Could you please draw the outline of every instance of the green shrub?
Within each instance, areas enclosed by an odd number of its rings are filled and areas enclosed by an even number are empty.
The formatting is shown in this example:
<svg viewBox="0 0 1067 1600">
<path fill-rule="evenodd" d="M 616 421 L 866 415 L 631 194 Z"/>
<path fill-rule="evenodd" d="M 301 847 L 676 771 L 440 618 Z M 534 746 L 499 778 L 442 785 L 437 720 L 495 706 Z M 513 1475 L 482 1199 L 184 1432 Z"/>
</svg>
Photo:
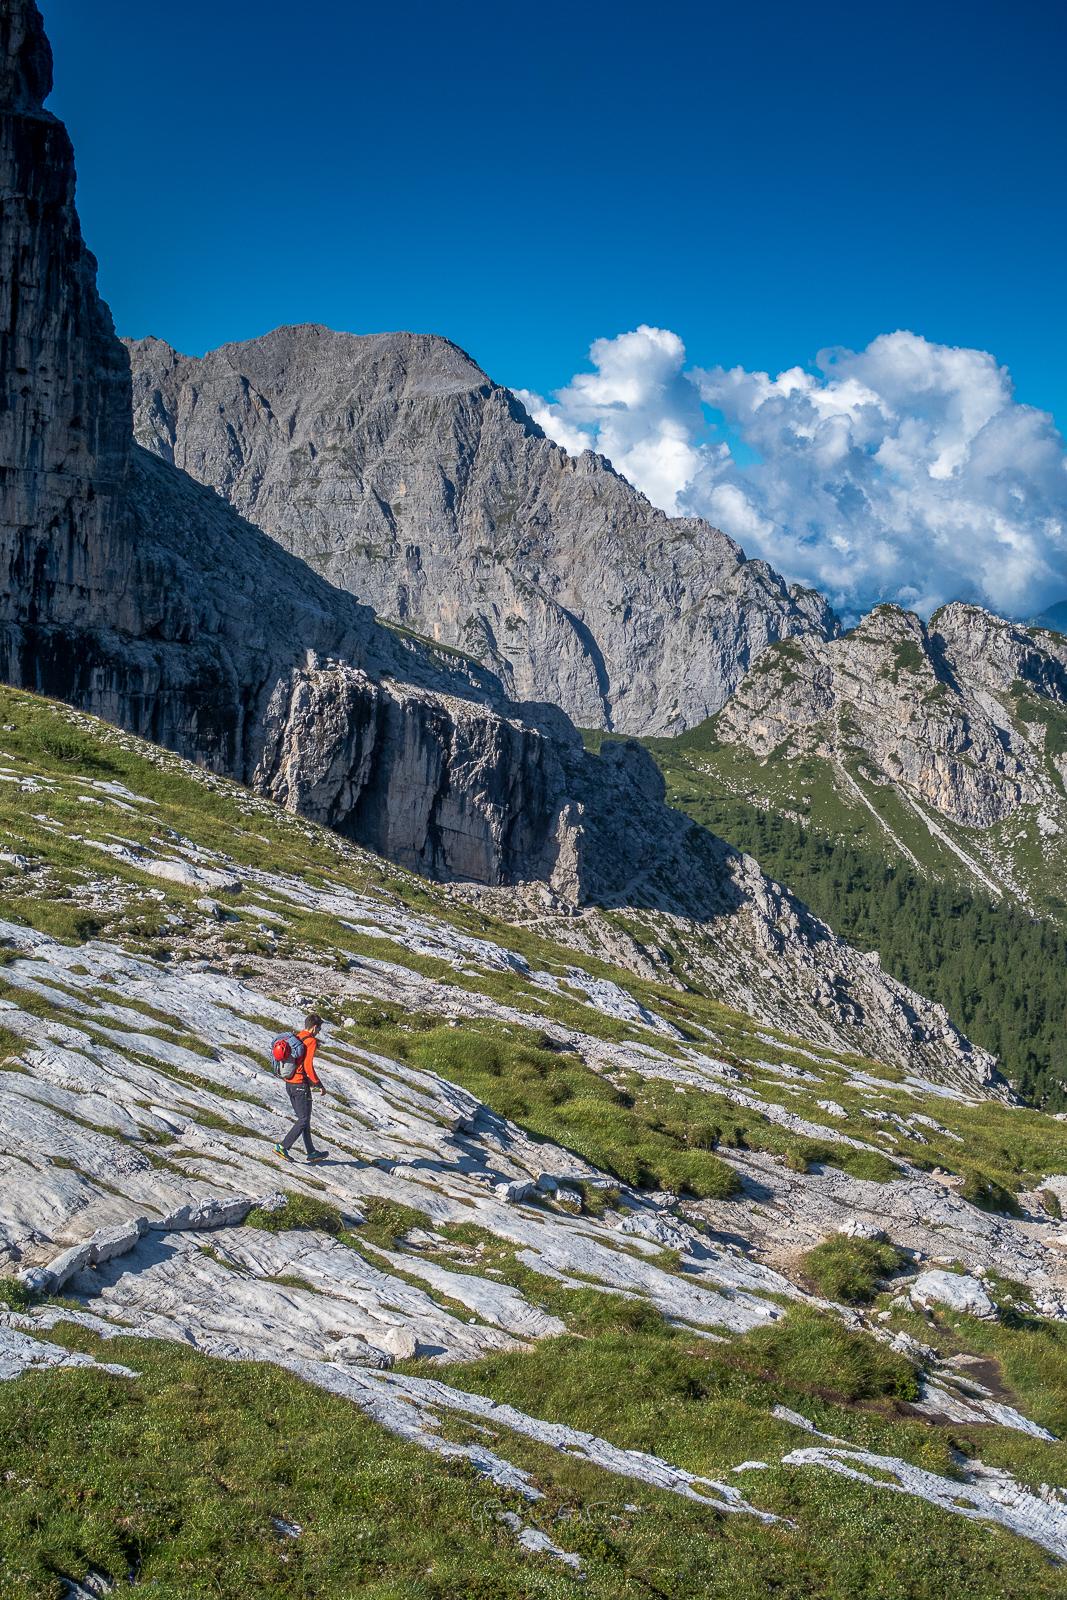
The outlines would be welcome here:
<svg viewBox="0 0 1067 1600">
<path fill-rule="evenodd" d="M 739 1175 L 727 1162 L 710 1153 L 699 1149 L 670 1156 L 662 1162 L 662 1171 L 666 1180 L 665 1187 L 677 1193 L 700 1199 L 729 1199 L 740 1193 L 743 1187 Z"/>
<path fill-rule="evenodd" d="M 731 1342 L 722 1352 L 722 1358 L 767 1380 L 788 1385 L 791 1389 L 852 1402 L 883 1398 L 913 1401 L 919 1397 L 920 1383 L 915 1367 L 905 1358 L 865 1333 L 848 1329 L 835 1317 L 797 1306 L 783 1319 L 756 1329 Z"/>
<path fill-rule="evenodd" d="M 901 1176 L 900 1169 L 880 1151 L 859 1149 L 852 1146 L 801 1138 L 786 1153 L 786 1165 L 793 1171 L 810 1171 L 813 1166 L 833 1165 L 857 1178 L 880 1183 L 889 1182 Z"/>
<path fill-rule="evenodd" d="M 838 1235 L 833 1235 L 804 1254 L 800 1263 L 802 1273 L 817 1293 L 828 1299 L 847 1304 L 859 1304 L 873 1299 L 881 1280 L 899 1269 L 906 1258 L 900 1250 L 890 1244 Z"/>
<path fill-rule="evenodd" d="M 337 1237 L 345 1230 L 345 1221 L 340 1211 L 332 1205 L 317 1198 L 290 1192 L 286 1196 L 286 1203 L 275 1211 L 255 1206 L 244 1219 L 247 1226 L 275 1233 L 298 1229 L 322 1232 Z"/>
<path fill-rule="evenodd" d="M 606 1211 L 615 1207 L 620 1199 L 620 1191 L 613 1187 L 606 1188 L 583 1181 L 576 1185 L 582 1194 L 583 1208 L 588 1214 L 598 1217 L 604 1215 Z"/>
<path fill-rule="evenodd" d="M 966 1174 L 964 1183 L 959 1191 L 960 1196 L 977 1207 L 986 1211 L 1014 1216 L 1021 1215 L 1022 1209 L 1016 1196 L 1002 1184 L 987 1174 L 973 1168 Z"/>
<path fill-rule="evenodd" d="M 718 1123 L 709 1119 L 699 1118 L 683 1129 L 683 1140 L 692 1149 L 702 1151 L 714 1151 L 722 1141 L 736 1148 L 744 1148 L 734 1140 L 724 1140 L 723 1130 Z"/>
<path fill-rule="evenodd" d="M 16 1278 L 11 1276 L 0 1277 L 0 1303 L 15 1311 L 24 1311 L 32 1304 L 33 1296 L 27 1287 Z"/>
<path fill-rule="evenodd" d="M 26 1045 L 26 1041 L 24 1037 L 13 1029 L 0 1025 L 0 1062 L 9 1057 L 20 1057 Z"/>
<path fill-rule="evenodd" d="M 365 1220 L 359 1230 L 358 1237 L 363 1237 L 385 1249 L 392 1249 L 396 1243 L 414 1228 L 427 1228 L 431 1226 L 431 1220 L 428 1214 L 416 1208 L 378 1197 L 371 1197 L 362 1202 Z"/>
<path fill-rule="evenodd" d="M 1056 1192 L 1049 1188 L 1044 1188 L 1039 1191 L 1039 1198 L 1046 1213 L 1058 1221 L 1063 1219 L 1063 1209 L 1059 1198 Z"/>
<path fill-rule="evenodd" d="M 104 925 L 97 915 L 86 908 L 67 903 L 52 896 L 34 896 L 21 898 L 12 898 L 6 902 L 7 914 L 14 920 L 21 920 L 37 930 L 68 944 L 83 944 L 100 933 Z"/>
<path fill-rule="evenodd" d="M 615 1333 L 648 1334 L 655 1336 L 671 1336 L 672 1331 L 660 1311 L 645 1299 L 591 1289 L 564 1290 L 558 1297 L 558 1309 L 566 1314 L 569 1330 L 587 1337 Z"/>
<path fill-rule="evenodd" d="M 901 1169 L 890 1159 L 880 1151 L 858 1149 L 848 1146 L 836 1146 L 831 1161 L 854 1177 L 878 1183 L 891 1182 L 901 1177 Z"/>
<path fill-rule="evenodd" d="M 115 769 L 98 742 L 76 725 L 59 716 L 50 716 L 34 726 L 29 743 L 32 749 L 47 760 L 60 762 L 87 771 L 111 771 Z"/>
</svg>

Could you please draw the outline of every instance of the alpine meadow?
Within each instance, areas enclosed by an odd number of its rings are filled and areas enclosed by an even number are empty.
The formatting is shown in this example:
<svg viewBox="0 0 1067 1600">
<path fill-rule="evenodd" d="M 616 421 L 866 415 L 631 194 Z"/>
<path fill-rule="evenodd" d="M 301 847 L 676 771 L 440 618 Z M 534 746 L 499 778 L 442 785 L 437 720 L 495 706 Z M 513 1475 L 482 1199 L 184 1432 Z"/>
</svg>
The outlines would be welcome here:
<svg viewBox="0 0 1067 1600">
<path fill-rule="evenodd" d="M 279 5 L 130 9 L 117 0 L 0 1 L 0 1600 L 249 1600 L 942 1600 L 1063 1596 L 1067 1512 L 1067 456 L 1054 420 L 1049 308 L 1064 125 L 1056 18 L 904 10 L 892 17 L 622 10 L 524 23 L 500 8 L 311 8 L 299 25 Z M 1041 180 L 1026 256 L 1008 270 L 997 251 Z M 972 79 L 1002 107 L 1001 148 L 973 109 Z M 592 340 L 587 368 L 565 379 L 574 338 Z"/>
</svg>

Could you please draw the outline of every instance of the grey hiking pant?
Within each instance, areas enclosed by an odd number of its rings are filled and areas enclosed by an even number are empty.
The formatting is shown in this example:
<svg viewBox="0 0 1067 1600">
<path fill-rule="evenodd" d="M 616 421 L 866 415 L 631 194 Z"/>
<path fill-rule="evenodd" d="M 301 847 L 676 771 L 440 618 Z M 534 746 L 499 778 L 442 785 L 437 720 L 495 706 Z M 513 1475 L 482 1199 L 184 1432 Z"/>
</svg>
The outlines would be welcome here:
<svg viewBox="0 0 1067 1600">
<path fill-rule="evenodd" d="M 287 1092 L 296 1120 L 282 1141 L 282 1147 L 288 1151 L 302 1135 L 306 1152 L 309 1156 L 315 1152 L 311 1136 L 312 1095 L 310 1085 L 286 1085 Z"/>
</svg>

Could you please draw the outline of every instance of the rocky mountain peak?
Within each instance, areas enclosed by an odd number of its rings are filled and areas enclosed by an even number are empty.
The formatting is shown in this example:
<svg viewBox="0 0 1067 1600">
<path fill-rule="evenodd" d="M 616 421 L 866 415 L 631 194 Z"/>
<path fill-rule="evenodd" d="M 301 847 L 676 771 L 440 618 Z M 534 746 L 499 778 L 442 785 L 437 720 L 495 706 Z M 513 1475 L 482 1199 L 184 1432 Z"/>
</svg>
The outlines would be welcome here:
<svg viewBox="0 0 1067 1600">
<path fill-rule="evenodd" d="M 930 629 L 934 643 L 970 677 L 990 693 L 1011 694 L 1018 683 L 1037 695 L 1059 702 L 1067 702 L 1067 639 L 1058 633 L 1010 622 L 980 607 L 962 603 L 954 603 L 939 610 L 931 620 Z"/>
<path fill-rule="evenodd" d="M 1067 639 L 1006 621 L 977 606 L 958 601 L 937 611 L 927 627 L 916 615 L 894 606 L 880 605 L 840 639 L 784 642 L 766 653 L 713 724 L 717 738 L 767 761 L 773 755 L 779 774 L 793 773 L 798 794 L 811 789 L 810 760 L 822 763 L 824 778 L 849 808 L 881 815 L 876 791 L 894 788 L 907 805 L 904 813 L 985 890 L 1024 895 L 1022 874 L 1012 862 L 1048 854 L 1048 841 L 1064 832 L 1065 719 L 1061 707 L 1067 706 Z M 955 840 L 943 831 L 946 822 L 968 830 L 987 830 L 1011 820 L 1012 828 L 997 845 Z M 917 866 L 919 859 L 900 837 L 899 806 L 896 824 L 881 818 L 878 831 Z"/>
<path fill-rule="evenodd" d="M 856 639 L 901 638 L 925 639 L 925 627 L 917 614 L 894 603 L 884 603 L 875 607 L 861 618 L 850 631 L 851 636 Z"/>
<path fill-rule="evenodd" d="M 138 441 L 224 495 L 236 509 L 335 583 L 371 604 L 378 613 L 476 658 L 497 673 L 513 698 L 557 704 L 581 725 L 630 732 L 678 732 L 719 708 L 764 647 L 781 637 L 832 637 L 838 626 L 826 601 L 808 589 L 792 588 L 766 563 L 747 560 L 735 542 L 700 519 L 666 517 L 592 450 L 575 458 L 546 438 L 511 392 L 492 382 L 464 351 L 440 338 L 404 333 L 353 336 L 304 324 L 189 360 L 148 341 L 130 343 Z"/>
<path fill-rule="evenodd" d="M 83 244 L 75 208 L 73 151 L 63 125 L 40 107 L 51 86 L 51 55 L 37 6 L 28 0 L 6 5 L 0 18 L 3 102 L 0 111 L 0 191 L 3 197 L 3 228 L 0 234 L 0 294 L 3 332 L 0 349 L 9 398 L 0 416 L 0 549 L 7 562 L 5 587 L 9 601 L 22 599 L 31 614 L 45 586 L 61 606 L 64 590 L 82 608 L 92 588 L 88 549 L 110 545 L 117 564 L 118 527 L 115 497 L 126 471 L 131 443 L 130 374 L 108 312 L 96 292 L 96 262 Z M 38 599 L 26 594 L 28 574 L 35 574 Z"/>
</svg>

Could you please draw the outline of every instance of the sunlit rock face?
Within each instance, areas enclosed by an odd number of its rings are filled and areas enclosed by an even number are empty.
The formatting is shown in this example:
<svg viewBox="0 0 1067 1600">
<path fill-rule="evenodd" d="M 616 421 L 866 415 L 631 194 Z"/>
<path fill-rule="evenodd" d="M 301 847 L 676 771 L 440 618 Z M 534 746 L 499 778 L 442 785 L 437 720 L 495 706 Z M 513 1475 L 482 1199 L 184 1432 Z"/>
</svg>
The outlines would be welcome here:
<svg viewBox="0 0 1067 1600">
<path fill-rule="evenodd" d="M 279 329 L 255 341 L 224 346 L 201 359 L 186 358 L 156 338 L 131 342 L 136 435 L 143 445 L 218 491 L 239 511 L 338 585 L 372 605 L 376 612 L 468 653 L 494 669 L 515 698 L 557 704 L 580 725 L 636 733 L 676 733 L 718 710 L 769 642 L 797 635 L 831 636 L 837 624 L 824 600 L 810 591 L 789 587 L 766 563 L 747 560 L 734 541 L 698 518 L 668 518 L 590 450 L 575 458 L 547 439 L 510 392 L 492 382 L 461 349 L 438 337 L 400 333 L 360 337 L 306 324 Z"/>
<path fill-rule="evenodd" d="M 951 821 L 973 828 L 989 828 L 1025 806 L 1059 807 L 1063 795 L 1049 772 L 1049 762 L 1062 760 L 1048 738 L 1047 723 L 1067 709 L 1067 651 L 1060 636 L 1011 624 L 975 606 L 956 603 L 935 614 L 927 627 L 913 614 L 892 606 L 879 606 L 846 635 L 833 641 L 799 640 L 766 654 L 713 724 L 719 740 L 744 747 L 762 759 L 819 756 L 841 767 L 858 759 L 874 781 L 894 785 Z"/>
</svg>

